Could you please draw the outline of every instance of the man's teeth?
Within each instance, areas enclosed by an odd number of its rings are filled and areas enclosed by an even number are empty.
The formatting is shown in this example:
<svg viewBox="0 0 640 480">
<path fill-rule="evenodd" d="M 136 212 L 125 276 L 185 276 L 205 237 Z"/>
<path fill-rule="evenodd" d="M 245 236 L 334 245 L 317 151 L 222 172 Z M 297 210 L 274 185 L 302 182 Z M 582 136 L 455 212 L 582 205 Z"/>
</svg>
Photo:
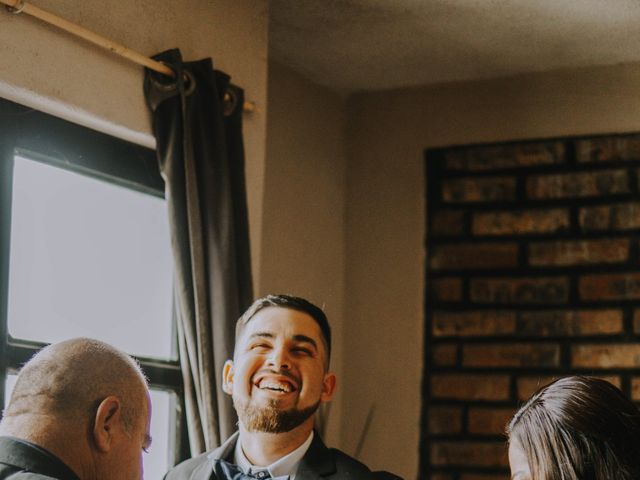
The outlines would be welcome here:
<svg viewBox="0 0 640 480">
<path fill-rule="evenodd" d="M 259 388 L 263 389 L 267 389 L 269 390 L 286 392 L 287 393 L 292 392 L 292 388 L 290 384 L 284 383 L 265 381 L 259 383 Z"/>
</svg>

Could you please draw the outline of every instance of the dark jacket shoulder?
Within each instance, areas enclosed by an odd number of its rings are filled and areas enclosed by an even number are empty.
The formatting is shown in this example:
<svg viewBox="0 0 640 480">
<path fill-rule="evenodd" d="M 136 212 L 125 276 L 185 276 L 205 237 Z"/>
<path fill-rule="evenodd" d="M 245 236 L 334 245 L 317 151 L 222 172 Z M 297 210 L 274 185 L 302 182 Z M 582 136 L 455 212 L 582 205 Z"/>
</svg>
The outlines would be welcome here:
<svg viewBox="0 0 640 480">
<path fill-rule="evenodd" d="M 387 472 L 373 472 L 365 465 L 356 459 L 337 449 L 326 447 L 316 432 L 310 446 L 300 463 L 296 476 L 296 480 L 338 480 L 342 479 L 357 480 L 401 480 L 401 478 Z M 169 471 L 165 476 L 165 480 L 209 480 L 211 477 L 213 461 L 219 458 L 229 460 L 235 447 L 238 436 L 237 431 L 220 447 L 210 452 L 204 453 L 181 463 Z"/>
</svg>

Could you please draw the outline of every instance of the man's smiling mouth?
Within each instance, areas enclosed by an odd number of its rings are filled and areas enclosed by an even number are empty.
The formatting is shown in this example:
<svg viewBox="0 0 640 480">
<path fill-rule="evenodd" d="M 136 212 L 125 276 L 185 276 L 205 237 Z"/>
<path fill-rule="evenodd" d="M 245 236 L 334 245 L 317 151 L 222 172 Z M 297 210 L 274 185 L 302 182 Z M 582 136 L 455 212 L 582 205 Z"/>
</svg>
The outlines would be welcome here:
<svg viewBox="0 0 640 480">
<path fill-rule="evenodd" d="M 262 377 L 257 380 L 254 384 L 258 389 L 270 391 L 284 393 L 291 393 L 296 391 L 297 387 L 292 382 L 287 379 L 282 378 Z"/>
</svg>

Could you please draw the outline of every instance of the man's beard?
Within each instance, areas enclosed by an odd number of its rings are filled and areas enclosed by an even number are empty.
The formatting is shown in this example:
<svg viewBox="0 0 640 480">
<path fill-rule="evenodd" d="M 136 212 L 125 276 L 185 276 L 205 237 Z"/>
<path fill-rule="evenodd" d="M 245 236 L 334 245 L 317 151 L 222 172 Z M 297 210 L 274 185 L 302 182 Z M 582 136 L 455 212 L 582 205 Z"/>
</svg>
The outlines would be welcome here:
<svg viewBox="0 0 640 480">
<path fill-rule="evenodd" d="M 248 402 L 241 405 L 240 402 L 234 401 L 234 405 L 238 414 L 239 418 L 246 430 L 250 432 L 279 433 L 289 432 L 303 423 L 314 414 L 320 405 L 320 401 L 306 408 L 302 409 L 293 408 L 286 410 L 281 410 L 277 408 L 277 401 L 273 399 L 267 407 L 259 407 L 252 405 Z"/>
</svg>

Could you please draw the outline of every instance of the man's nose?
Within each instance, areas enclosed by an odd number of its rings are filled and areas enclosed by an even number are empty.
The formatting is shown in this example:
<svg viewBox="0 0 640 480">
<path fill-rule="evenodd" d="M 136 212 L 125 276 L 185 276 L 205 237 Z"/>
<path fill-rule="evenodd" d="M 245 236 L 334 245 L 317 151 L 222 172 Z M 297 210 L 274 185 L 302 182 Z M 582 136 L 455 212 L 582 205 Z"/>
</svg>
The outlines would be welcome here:
<svg viewBox="0 0 640 480">
<path fill-rule="evenodd" d="M 270 367 L 277 371 L 280 370 L 288 370 L 290 367 L 290 361 L 288 353 L 286 349 L 282 348 L 274 348 L 271 353 L 268 359 L 268 363 Z"/>
</svg>

